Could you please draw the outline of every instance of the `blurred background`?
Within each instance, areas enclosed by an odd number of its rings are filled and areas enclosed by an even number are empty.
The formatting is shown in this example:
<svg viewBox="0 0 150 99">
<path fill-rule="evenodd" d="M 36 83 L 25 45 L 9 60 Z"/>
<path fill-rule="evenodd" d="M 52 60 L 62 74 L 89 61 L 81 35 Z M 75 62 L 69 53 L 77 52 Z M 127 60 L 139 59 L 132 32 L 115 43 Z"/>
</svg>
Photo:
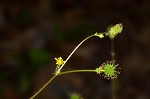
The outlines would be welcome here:
<svg viewBox="0 0 150 99">
<path fill-rule="evenodd" d="M 64 60 L 79 43 L 86 37 L 96 32 L 104 32 L 108 26 L 113 24 L 122 23 L 124 27 L 123 32 L 115 38 L 115 44 L 116 58 L 117 62 L 121 68 L 121 73 L 117 79 L 116 88 L 116 99 L 150 99 L 150 23 L 150 0 L 0 0 L 0 99 L 27 99 L 33 95 L 52 75 L 56 66 L 54 57 L 62 57 Z M 85 99 L 111 99 L 111 81 L 93 73 L 74 73 L 70 74 L 64 75 L 58 77 L 34 99 L 69 99 L 69 95 L 73 92 L 77 92 Z M 101 39 L 94 37 L 87 41 L 81 46 L 67 63 L 63 69 L 63 70 L 82 69 L 94 69 L 107 60 L 111 60 L 110 51 L 110 39 L 108 38 Z"/>
</svg>

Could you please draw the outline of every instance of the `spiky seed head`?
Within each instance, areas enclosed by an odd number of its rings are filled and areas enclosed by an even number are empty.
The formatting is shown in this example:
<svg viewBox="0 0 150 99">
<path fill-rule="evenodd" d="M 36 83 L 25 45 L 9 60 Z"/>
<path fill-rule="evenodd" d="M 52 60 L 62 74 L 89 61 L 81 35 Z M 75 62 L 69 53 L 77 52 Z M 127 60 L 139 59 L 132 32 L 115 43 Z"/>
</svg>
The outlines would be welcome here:
<svg viewBox="0 0 150 99">
<path fill-rule="evenodd" d="M 108 32 L 108 34 L 107 34 L 109 38 L 114 39 L 117 34 L 121 33 L 123 29 L 123 25 L 120 23 L 121 24 L 116 24 L 116 25 L 111 27 Z"/>
<path fill-rule="evenodd" d="M 117 68 L 118 64 L 115 64 L 115 61 L 107 61 L 107 62 L 102 64 L 103 70 L 104 71 L 103 74 L 104 78 L 111 79 L 117 78 L 118 74 L 119 74 L 121 73 L 117 70 L 120 68 Z"/>
</svg>

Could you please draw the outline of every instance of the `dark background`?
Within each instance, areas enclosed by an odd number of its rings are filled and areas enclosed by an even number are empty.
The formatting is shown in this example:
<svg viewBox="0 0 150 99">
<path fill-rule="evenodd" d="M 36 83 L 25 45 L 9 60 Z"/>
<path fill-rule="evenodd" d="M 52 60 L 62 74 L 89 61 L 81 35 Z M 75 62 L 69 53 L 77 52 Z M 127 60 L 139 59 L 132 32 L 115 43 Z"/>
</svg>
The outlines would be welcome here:
<svg viewBox="0 0 150 99">
<path fill-rule="evenodd" d="M 117 62 L 121 68 L 121 73 L 118 78 L 116 85 L 117 89 L 116 94 L 117 99 L 150 99 L 150 23 L 150 0 L 1 0 L 0 3 L 0 99 L 27 99 L 35 93 L 52 75 L 55 69 L 55 62 L 54 58 L 60 56 L 65 60 L 78 43 L 88 36 L 96 32 L 104 32 L 108 26 L 113 24 L 122 23 L 124 27 L 123 32 L 116 37 L 115 40 L 116 58 Z M 74 73 L 61 76 L 57 78 L 44 90 L 34 99 L 68 99 L 70 93 L 75 92 L 79 93 L 86 99 L 111 99 L 111 81 L 93 73 Z M 63 70 L 80 69 L 94 69 L 107 60 L 111 60 L 110 53 L 110 42 L 109 38 L 100 39 L 95 37 L 89 40 L 81 46 L 68 62 L 65 66 Z"/>
</svg>

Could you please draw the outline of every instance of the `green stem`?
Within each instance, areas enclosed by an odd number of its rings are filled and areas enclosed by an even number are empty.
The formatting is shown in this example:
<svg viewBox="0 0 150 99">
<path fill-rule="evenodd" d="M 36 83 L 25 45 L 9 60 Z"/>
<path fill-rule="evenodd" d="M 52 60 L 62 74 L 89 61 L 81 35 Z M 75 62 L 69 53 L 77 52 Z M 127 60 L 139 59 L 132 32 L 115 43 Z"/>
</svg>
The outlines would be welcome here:
<svg viewBox="0 0 150 99">
<path fill-rule="evenodd" d="M 112 81 L 111 79 L 112 92 L 112 99 L 117 99 L 116 96 L 115 92 L 116 94 L 116 80 L 114 78 Z M 114 60 L 115 60 L 115 52 L 114 39 L 111 39 L 111 59 Z"/>
<path fill-rule="evenodd" d="M 111 59 L 114 60 L 115 60 L 115 50 L 114 43 L 114 39 L 111 39 Z"/>
<path fill-rule="evenodd" d="M 60 72 L 63 67 L 67 62 L 73 54 L 82 44 L 83 43 L 90 38 L 96 35 L 93 35 L 95 34 L 91 35 L 86 38 L 78 44 L 75 48 L 70 54 L 65 61 L 65 63 L 60 67 L 58 71 Z M 57 73 L 56 72 L 56 74 L 57 74 Z"/>
<path fill-rule="evenodd" d="M 41 91 L 53 81 L 56 76 L 57 75 L 53 75 L 53 77 L 48 80 L 43 86 L 44 87 L 42 87 L 31 97 L 28 99 L 34 99 Z"/>
<path fill-rule="evenodd" d="M 82 72 L 96 72 L 96 70 L 71 70 L 69 71 L 65 71 L 58 74 L 59 75 L 71 73 L 76 73 L 79 72 L 77 73 Z"/>
<path fill-rule="evenodd" d="M 43 86 L 43 87 L 40 88 L 39 91 L 38 91 L 31 97 L 28 99 L 33 99 L 46 87 L 51 83 L 54 79 L 55 78 L 60 75 L 71 73 L 84 72 L 96 72 L 96 70 L 69 70 L 71 71 L 66 71 L 56 74 L 58 75 L 53 75 L 53 77 L 48 80 Z"/>
</svg>

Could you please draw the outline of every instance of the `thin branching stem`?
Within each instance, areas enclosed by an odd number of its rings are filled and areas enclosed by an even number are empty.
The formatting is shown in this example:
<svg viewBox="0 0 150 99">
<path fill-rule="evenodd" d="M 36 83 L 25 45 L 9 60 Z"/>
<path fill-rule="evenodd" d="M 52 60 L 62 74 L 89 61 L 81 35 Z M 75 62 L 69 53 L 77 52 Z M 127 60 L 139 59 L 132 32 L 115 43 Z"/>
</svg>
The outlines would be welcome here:
<svg viewBox="0 0 150 99">
<path fill-rule="evenodd" d="M 104 35 L 108 36 L 107 32 L 102 32 L 104 33 L 100 33 L 96 34 L 96 33 L 92 35 L 89 36 L 80 42 L 70 54 L 61 66 L 55 73 L 52 77 L 52 78 L 49 79 L 39 90 L 40 91 L 38 91 L 31 97 L 28 99 L 33 99 L 46 87 L 58 76 L 65 74 L 79 72 L 96 72 L 97 74 L 97 71 L 95 70 L 73 70 L 61 72 L 61 70 L 70 58 L 77 49 L 87 40 L 92 37 L 97 36 L 101 38 L 103 38 L 103 35 L 101 34 L 106 34 Z M 114 43 L 112 43 L 113 41 L 112 39 L 111 46 L 111 52 L 112 60 L 116 59 L 115 58 Z M 102 71 L 103 73 L 103 70 Z"/>
<path fill-rule="evenodd" d="M 60 67 L 58 71 L 62 71 L 61 70 L 63 67 L 67 62 L 73 54 L 82 44 L 83 43 L 90 38 L 96 35 L 93 35 L 95 34 L 91 35 L 86 38 L 78 44 L 75 48 L 70 54 L 65 61 L 65 63 Z"/>
<path fill-rule="evenodd" d="M 79 73 L 84 72 L 96 72 L 96 70 L 69 70 L 71 71 L 66 71 L 59 73 L 57 74 L 59 75 L 53 75 L 52 78 L 49 79 L 37 92 L 31 97 L 28 99 L 33 99 L 46 87 L 51 83 L 54 79 L 55 78 L 58 76 L 65 74 L 71 73 L 75 73 L 79 72 L 77 73 L 81 72 Z"/>
<path fill-rule="evenodd" d="M 53 77 L 48 80 L 48 82 L 47 82 L 43 85 L 44 86 L 40 88 L 39 91 L 38 91 L 31 97 L 30 98 L 30 99 L 34 99 L 34 97 L 36 97 L 46 86 L 52 82 L 55 77 L 57 77 L 57 75 L 65 74 L 69 73 L 78 72 L 96 72 L 93 70 L 94 71 L 90 70 L 74 70 L 70 71 L 67 71 L 59 73 L 57 71 L 56 73 Z M 56 70 L 60 72 L 63 67 L 73 54 L 82 44 L 83 43 L 90 38 L 96 35 L 93 35 L 95 34 L 91 35 L 86 38 L 78 44 L 75 48 L 67 58 L 65 61 L 65 63 L 58 69 L 60 70 Z"/>
</svg>

